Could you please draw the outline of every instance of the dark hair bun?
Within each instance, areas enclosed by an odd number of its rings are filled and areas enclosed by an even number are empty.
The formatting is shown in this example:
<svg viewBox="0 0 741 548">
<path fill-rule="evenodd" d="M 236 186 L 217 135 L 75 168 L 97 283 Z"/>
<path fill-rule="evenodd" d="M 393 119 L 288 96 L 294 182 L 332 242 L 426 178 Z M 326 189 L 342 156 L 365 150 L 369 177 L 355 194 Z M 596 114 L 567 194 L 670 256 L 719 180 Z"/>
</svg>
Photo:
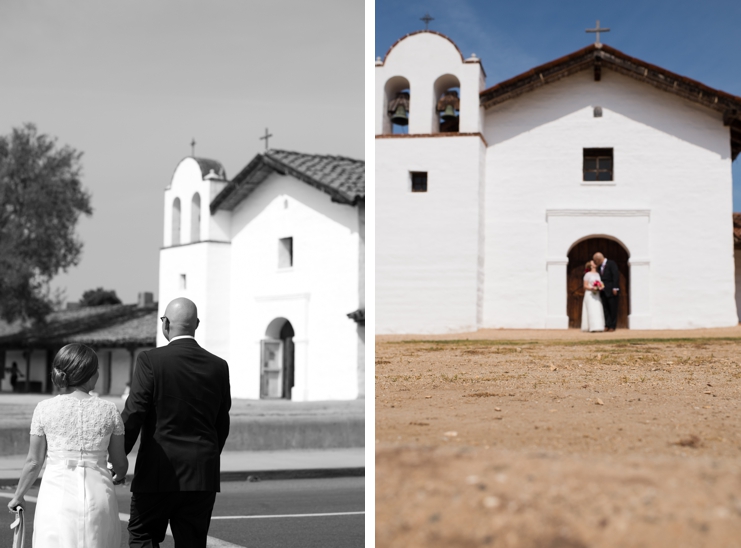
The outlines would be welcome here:
<svg viewBox="0 0 741 548">
<path fill-rule="evenodd" d="M 53 367 L 51 376 L 54 384 L 61 389 L 83 385 L 90 379 L 91 379 L 98 369 L 98 362 L 96 353 L 90 348 L 84 345 L 77 343 L 72 343 L 64 347 L 58 352 L 53 361 Z"/>
<path fill-rule="evenodd" d="M 52 369 L 52 373 L 51 375 L 53 384 L 61 389 L 67 388 L 67 374 L 56 367 Z"/>
</svg>

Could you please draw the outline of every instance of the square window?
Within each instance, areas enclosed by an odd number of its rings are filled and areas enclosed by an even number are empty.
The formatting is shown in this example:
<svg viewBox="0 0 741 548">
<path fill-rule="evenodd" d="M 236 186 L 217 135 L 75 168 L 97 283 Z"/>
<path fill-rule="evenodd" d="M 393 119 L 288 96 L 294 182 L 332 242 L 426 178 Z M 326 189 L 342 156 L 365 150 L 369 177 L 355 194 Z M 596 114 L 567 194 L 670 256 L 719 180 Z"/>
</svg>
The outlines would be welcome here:
<svg viewBox="0 0 741 548">
<path fill-rule="evenodd" d="M 293 255 L 292 236 L 287 238 L 281 238 L 279 241 L 279 268 L 289 268 L 293 266 Z"/>
<path fill-rule="evenodd" d="M 613 148 L 585 148 L 583 151 L 583 181 L 613 181 Z"/>
<path fill-rule="evenodd" d="M 427 192 L 427 172 L 411 172 L 412 184 L 412 192 Z"/>
</svg>

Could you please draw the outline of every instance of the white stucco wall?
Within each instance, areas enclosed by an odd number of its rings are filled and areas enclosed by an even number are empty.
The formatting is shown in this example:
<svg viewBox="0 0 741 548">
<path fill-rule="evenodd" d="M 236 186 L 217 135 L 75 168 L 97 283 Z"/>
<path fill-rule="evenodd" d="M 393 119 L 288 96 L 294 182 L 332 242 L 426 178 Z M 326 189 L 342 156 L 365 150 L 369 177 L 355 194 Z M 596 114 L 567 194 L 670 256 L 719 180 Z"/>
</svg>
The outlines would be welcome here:
<svg viewBox="0 0 741 548">
<path fill-rule="evenodd" d="M 480 284 L 479 268 L 483 266 L 483 259 L 480 255 L 482 231 L 480 204 L 483 199 L 483 173 L 484 143 L 478 136 L 376 139 L 376 333 L 439 333 L 476 330 L 477 326 L 477 306 Z M 411 192 L 411 171 L 426 171 L 428 175 L 428 192 Z"/>
<path fill-rule="evenodd" d="M 484 327 L 565 327 L 554 318 L 565 315 L 565 266 L 562 291 L 554 286 L 559 261 L 565 261 L 571 245 L 588 236 L 609 236 L 624 242 L 637 272 L 630 278 L 646 280 L 641 288 L 632 287 L 632 312 L 640 311 L 630 327 L 664 329 L 736 325 L 732 228 L 731 164 L 728 132 L 718 114 L 605 69 L 600 82 L 594 82 L 591 71 L 585 71 L 487 110 L 484 133 L 488 142 L 486 174 L 486 258 Z M 615 170 L 612 184 L 589 184 L 582 182 L 582 148 L 614 148 Z M 554 310 L 558 294 L 564 294 L 562 311 Z M 604 110 L 601 118 L 593 118 L 593 107 L 599 105 Z M 549 262 L 555 269 L 549 276 Z"/>
<path fill-rule="evenodd" d="M 229 332 L 230 296 L 230 282 L 231 246 L 229 242 L 201 242 L 191 244 L 165 248 L 160 251 L 159 309 L 158 316 L 163 316 L 168 303 L 179 297 L 186 297 L 196 304 L 200 321 L 195 337 L 201 346 L 228 361 L 230 360 Z M 157 338 L 157 345 L 161 346 L 167 343 L 158 325 Z M 185 289 L 181 289 L 181 275 L 185 275 L 186 284 Z"/>
<path fill-rule="evenodd" d="M 231 222 L 232 237 L 231 266 L 230 360 L 233 394 L 238 397 L 259 398 L 260 362 L 260 341 L 265 338 L 268 324 L 276 318 L 287 318 L 295 331 L 295 374 L 293 400 L 351 399 L 357 396 L 357 344 L 356 324 L 345 315 L 358 308 L 358 265 L 359 241 L 357 208 L 332 202 L 328 195 L 291 177 L 273 174 L 233 211 Z M 279 238 L 293 237 L 293 268 L 278 269 Z"/>
</svg>

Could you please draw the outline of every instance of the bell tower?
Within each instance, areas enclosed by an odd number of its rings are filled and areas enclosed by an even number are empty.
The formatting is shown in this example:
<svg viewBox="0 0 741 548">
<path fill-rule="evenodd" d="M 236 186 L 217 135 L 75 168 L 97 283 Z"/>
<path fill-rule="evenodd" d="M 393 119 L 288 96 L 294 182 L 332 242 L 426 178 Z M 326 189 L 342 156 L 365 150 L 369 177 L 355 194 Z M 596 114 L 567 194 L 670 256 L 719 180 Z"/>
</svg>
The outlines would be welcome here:
<svg viewBox="0 0 741 548">
<path fill-rule="evenodd" d="M 376 205 L 378 218 L 376 266 L 377 333 L 435 333 L 476 330 L 483 318 L 484 244 L 484 161 L 487 146 L 482 133 L 483 112 L 478 95 L 485 88 L 485 75 L 480 60 L 474 55 L 466 59 L 452 40 L 436 31 L 424 30 L 407 35 L 392 45 L 385 57 L 376 61 Z"/>
</svg>

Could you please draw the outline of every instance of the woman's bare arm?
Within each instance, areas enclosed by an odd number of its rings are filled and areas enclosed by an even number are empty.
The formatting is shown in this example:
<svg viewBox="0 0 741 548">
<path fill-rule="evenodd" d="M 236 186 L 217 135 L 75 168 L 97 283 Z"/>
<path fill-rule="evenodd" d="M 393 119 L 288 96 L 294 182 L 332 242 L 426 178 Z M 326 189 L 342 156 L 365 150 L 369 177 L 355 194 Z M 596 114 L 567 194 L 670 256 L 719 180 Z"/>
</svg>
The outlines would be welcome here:
<svg viewBox="0 0 741 548">
<path fill-rule="evenodd" d="M 42 469 L 46 454 L 47 445 L 45 436 L 30 435 L 30 442 L 29 451 L 20 476 L 19 483 L 14 496 L 7 507 L 12 510 L 18 506 L 25 507 L 25 503 L 24 496 L 36 480 Z"/>
<path fill-rule="evenodd" d="M 124 449 L 125 439 L 125 435 L 111 435 L 108 448 L 109 460 L 113 466 L 114 476 L 113 481 L 118 482 L 123 481 L 126 475 L 128 468 L 128 460 Z"/>
</svg>

